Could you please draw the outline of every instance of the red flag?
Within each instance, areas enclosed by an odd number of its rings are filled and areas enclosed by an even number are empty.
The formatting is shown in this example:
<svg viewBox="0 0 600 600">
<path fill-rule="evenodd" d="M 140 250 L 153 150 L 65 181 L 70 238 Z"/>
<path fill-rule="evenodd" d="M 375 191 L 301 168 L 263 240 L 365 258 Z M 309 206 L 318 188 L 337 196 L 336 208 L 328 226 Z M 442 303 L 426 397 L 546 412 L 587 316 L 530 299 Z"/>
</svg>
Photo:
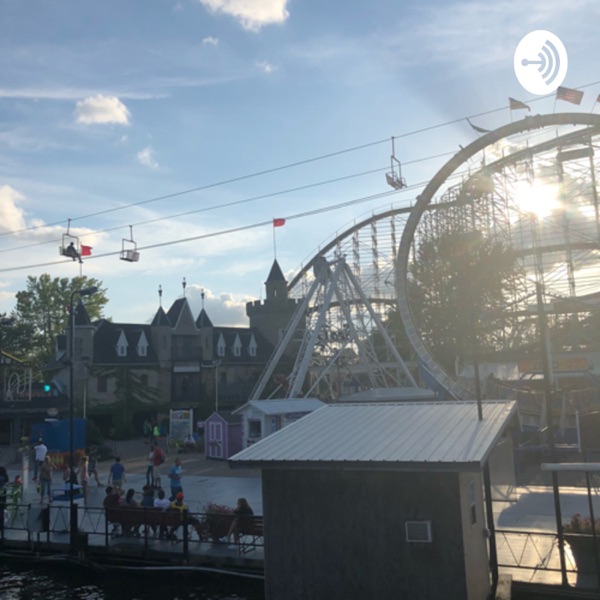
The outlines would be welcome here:
<svg viewBox="0 0 600 600">
<path fill-rule="evenodd" d="M 92 248 L 91 246 L 83 245 L 82 243 L 81 248 L 81 256 L 91 256 L 92 254 Z"/>
<path fill-rule="evenodd" d="M 285 225 L 285 218 L 274 218 L 273 221 L 273 227 L 280 227 Z"/>
<path fill-rule="evenodd" d="M 582 91 L 570 88 L 560 86 L 557 88 L 556 99 L 568 101 L 568 102 L 579 105 L 581 103 L 584 93 Z"/>
</svg>

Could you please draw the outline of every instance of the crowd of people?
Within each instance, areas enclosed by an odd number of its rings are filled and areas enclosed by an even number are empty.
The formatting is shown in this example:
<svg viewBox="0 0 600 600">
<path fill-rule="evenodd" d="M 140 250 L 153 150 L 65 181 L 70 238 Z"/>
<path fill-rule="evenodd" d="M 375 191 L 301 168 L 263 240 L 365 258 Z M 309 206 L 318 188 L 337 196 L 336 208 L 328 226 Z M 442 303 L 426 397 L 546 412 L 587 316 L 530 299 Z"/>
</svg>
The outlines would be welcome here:
<svg viewBox="0 0 600 600">
<path fill-rule="evenodd" d="M 188 508 L 184 501 L 182 478 L 183 472 L 181 458 L 175 457 L 170 467 L 165 467 L 166 455 L 159 444 L 160 434 L 159 427 L 148 422 L 144 429 L 146 441 L 149 446 L 145 477 L 147 482 L 139 492 L 133 486 L 126 489 L 127 473 L 120 456 L 115 456 L 108 470 L 106 483 L 101 482 L 102 478 L 98 470 L 98 451 L 93 446 L 72 465 L 54 462 L 42 438 L 38 439 L 33 448 L 33 471 L 32 480 L 36 482 L 41 504 L 53 501 L 53 482 L 55 471 L 62 471 L 62 485 L 59 490 L 64 494 L 62 498 L 69 498 L 71 493 L 82 496 L 84 505 L 88 505 L 90 484 L 95 483 L 97 487 L 106 487 L 102 506 L 106 509 L 117 507 L 132 508 L 152 508 L 164 511 L 178 511 L 182 514 Z M 245 498 L 239 498 L 236 507 L 233 511 L 233 518 L 226 540 L 238 544 L 249 517 L 255 514 Z M 152 527 L 152 534 L 159 538 L 176 540 L 176 531 L 179 525 Z M 22 484 L 20 477 L 14 482 L 10 482 L 6 468 L 0 467 L 0 488 L 7 483 Z M 139 526 L 120 526 L 124 534 L 140 535 Z M 199 520 L 188 516 L 188 522 L 200 532 L 201 526 Z"/>
<path fill-rule="evenodd" d="M 109 469 L 106 485 L 101 482 L 97 465 L 98 461 L 97 449 L 93 446 L 88 452 L 80 457 L 76 465 L 63 464 L 62 469 L 63 490 L 65 494 L 75 493 L 82 496 L 84 505 L 88 505 L 90 482 L 95 481 L 97 487 L 103 487 L 107 486 L 116 493 L 120 494 L 126 481 L 126 469 L 119 456 L 115 457 Z M 34 446 L 34 470 L 32 480 L 36 482 L 40 498 L 40 503 L 52 502 L 53 473 L 61 468 L 52 461 L 47 448 L 41 437 Z M 166 455 L 157 442 L 153 442 L 148 455 L 148 464 L 146 474 L 146 485 L 142 491 L 142 497 L 146 490 L 158 491 L 162 490 L 162 473 L 166 459 Z M 166 474 L 169 480 L 170 495 L 168 501 L 173 502 L 179 493 L 183 492 L 181 479 L 182 475 L 181 459 L 175 458 L 174 462 Z M 0 473 L 0 485 L 2 485 L 2 473 Z"/>
</svg>

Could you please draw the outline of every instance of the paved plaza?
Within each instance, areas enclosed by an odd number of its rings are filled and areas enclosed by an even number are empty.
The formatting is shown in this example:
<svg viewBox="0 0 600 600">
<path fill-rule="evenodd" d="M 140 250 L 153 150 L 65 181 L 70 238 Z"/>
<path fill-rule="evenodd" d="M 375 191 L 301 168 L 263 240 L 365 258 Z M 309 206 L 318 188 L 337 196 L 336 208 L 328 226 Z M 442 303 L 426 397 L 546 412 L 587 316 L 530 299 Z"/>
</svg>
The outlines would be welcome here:
<svg viewBox="0 0 600 600">
<path fill-rule="evenodd" d="M 191 512 L 201 512 L 206 503 L 213 502 L 235 507 L 237 498 L 242 497 L 246 498 L 256 514 L 262 514 L 262 502 L 260 470 L 250 470 L 231 469 L 226 461 L 206 459 L 202 452 L 184 452 L 179 454 L 174 450 L 170 450 L 161 469 L 163 474 L 162 483 L 168 493 L 168 478 L 166 474 L 177 457 L 181 459 L 183 471 L 182 484 L 186 502 Z M 149 448 L 142 438 L 133 440 L 114 442 L 113 449 L 116 455 L 120 456 L 125 469 L 126 480 L 122 489 L 134 488 L 138 494 L 136 498 L 141 499 L 142 488 L 146 483 L 147 456 Z M 104 487 L 97 487 L 94 481 L 91 481 L 89 491 L 89 507 L 101 507 L 105 494 Z M 22 467 L 16 459 L 15 452 L 10 456 L 7 449 L 4 454 L 8 471 L 12 480 L 16 474 L 22 474 Z M 34 504 L 39 501 L 35 482 L 31 481 L 32 473 L 31 469 L 24 496 L 25 502 Z M 98 462 L 99 474 L 101 483 L 106 484 L 107 479 L 112 460 Z M 56 472 L 53 477 L 53 489 L 63 486 L 62 473 Z"/>
</svg>

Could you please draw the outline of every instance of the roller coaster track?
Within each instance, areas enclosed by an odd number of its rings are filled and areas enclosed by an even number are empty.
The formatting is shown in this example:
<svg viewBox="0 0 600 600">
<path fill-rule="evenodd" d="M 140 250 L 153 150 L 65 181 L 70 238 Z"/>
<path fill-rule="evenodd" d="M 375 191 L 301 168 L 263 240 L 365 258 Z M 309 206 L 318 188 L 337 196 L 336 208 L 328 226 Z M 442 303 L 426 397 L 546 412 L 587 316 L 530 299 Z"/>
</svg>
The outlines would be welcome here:
<svg viewBox="0 0 600 600">
<path fill-rule="evenodd" d="M 346 241 L 382 221 L 400 216 L 406 219 L 404 224 L 396 258 L 394 275 L 398 309 L 409 339 L 420 362 L 439 384 L 457 398 L 471 398 L 473 393 L 452 378 L 437 362 L 419 336 L 408 299 L 407 277 L 410 251 L 419 221 L 426 211 L 444 210 L 457 205 L 456 201 L 433 205 L 432 200 L 443 184 L 456 175 L 457 170 L 478 153 L 506 137 L 548 127 L 569 125 L 586 127 L 513 152 L 486 165 L 485 169 L 489 172 L 498 171 L 507 165 L 536 153 L 570 145 L 600 132 L 600 115 L 580 113 L 563 113 L 552 115 L 537 115 L 503 126 L 482 136 L 455 154 L 435 175 L 416 199 L 414 206 L 405 206 L 389 209 L 372 215 L 356 223 L 330 240 L 304 265 L 295 274 L 287 287 L 291 292 L 298 287 L 320 257 L 335 252 Z M 379 294 L 370 294 L 370 298 L 378 297 L 374 303 L 389 305 L 395 301 L 392 297 Z M 594 248 L 595 244 L 579 244 L 580 248 Z"/>
</svg>

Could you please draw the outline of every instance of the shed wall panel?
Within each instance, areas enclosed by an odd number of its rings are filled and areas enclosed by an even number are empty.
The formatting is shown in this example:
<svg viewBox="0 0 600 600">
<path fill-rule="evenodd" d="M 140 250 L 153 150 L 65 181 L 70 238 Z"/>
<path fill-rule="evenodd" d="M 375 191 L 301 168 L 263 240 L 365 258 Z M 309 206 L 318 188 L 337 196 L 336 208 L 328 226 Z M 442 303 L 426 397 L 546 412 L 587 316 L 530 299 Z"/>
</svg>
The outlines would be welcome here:
<svg viewBox="0 0 600 600">
<path fill-rule="evenodd" d="M 341 470 L 287 471 L 263 470 L 263 496 L 265 520 L 265 546 L 266 594 L 267 600 L 319 600 L 389 598 L 466 598 L 466 590 L 459 482 L 456 473 L 361 472 Z M 433 542 L 428 544 L 407 543 L 405 539 L 404 526 L 406 520 L 432 520 Z"/>
</svg>

